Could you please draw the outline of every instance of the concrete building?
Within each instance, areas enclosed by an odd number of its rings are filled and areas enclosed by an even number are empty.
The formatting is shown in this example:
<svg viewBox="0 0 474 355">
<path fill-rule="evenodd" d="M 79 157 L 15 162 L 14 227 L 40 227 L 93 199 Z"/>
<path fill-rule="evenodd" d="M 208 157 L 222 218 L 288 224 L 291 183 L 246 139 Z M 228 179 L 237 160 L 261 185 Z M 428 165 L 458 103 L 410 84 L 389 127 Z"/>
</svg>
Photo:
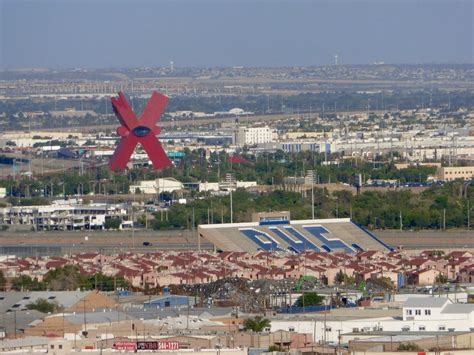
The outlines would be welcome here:
<svg viewBox="0 0 474 355">
<path fill-rule="evenodd" d="M 235 142 L 237 146 L 252 145 L 266 143 L 273 141 L 273 131 L 267 126 L 263 127 L 240 127 L 235 133 Z"/>
<path fill-rule="evenodd" d="M 426 297 L 410 298 L 402 305 L 401 316 L 395 315 L 387 309 L 386 316 L 382 316 L 370 318 L 370 310 L 360 310 L 360 316 L 357 318 L 357 310 L 351 311 L 352 317 L 334 317 L 328 314 L 326 322 L 320 317 L 315 320 L 273 319 L 271 323 L 271 331 L 284 330 L 313 334 L 316 341 L 325 340 L 329 342 L 338 342 L 339 334 L 379 331 L 388 332 L 443 332 L 447 335 L 453 332 L 470 332 L 474 327 L 474 304 L 468 304 L 454 303 L 447 298 Z"/>
<path fill-rule="evenodd" d="M 444 181 L 450 181 L 459 179 L 464 180 L 469 180 L 474 178 L 474 166 L 467 166 L 465 167 L 440 167 L 437 171 L 437 179 Z"/>
<path fill-rule="evenodd" d="M 209 182 L 205 181 L 207 182 L 200 182 L 198 187 L 198 191 L 201 192 L 208 192 L 213 191 L 215 192 L 220 190 L 219 183 L 217 182 Z"/>
<path fill-rule="evenodd" d="M 89 110 L 77 110 L 74 108 L 67 108 L 66 110 L 62 110 L 52 111 L 49 112 L 50 114 L 53 118 L 66 117 L 87 117 L 85 116 L 97 117 L 97 113 L 95 111 Z"/>
<path fill-rule="evenodd" d="M 168 294 L 151 300 L 144 303 L 144 308 L 166 308 L 173 307 L 175 308 L 181 306 L 192 307 L 195 305 L 196 299 L 195 297 L 191 297 L 180 295 L 170 295 Z"/>
<path fill-rule="evenodd" d="M 330 141 L 310 140 L 306 140 L 302 141 L 291 141 L 277 142 L 263 143 L 258 145 L 257 149 L 263 151 L 274 151 L 281 150 L 287 153 L 296 153 L 304 151 L 309 151 L 319 153 L 325 153 L 329 154 L 336 151 L 336 144 Z"/>
<path fill-rule="evenodd" d="M 173 178 L 160 178 L 155 180 L 149 180 L 141 181 L 136 185 L 130 185 L 130 193 L 135 194 L 133 193 L 154 194 L 158 194 L 164 192 L 173 192 L 178 190 L 182 190 L 184 188 L 183 183 Z"/>
<path fill-rule="evenodd" d="M 113 218 L 119 218 L 121 221 L 120 229 L 131 227 L 131 221 L 128 220 L 128 215 L 126 209 L 121 205 L 113 205 L 102 203 L 95 203 L 87 205 L 83 205 L 80 200 L 74 200 L 70 201 L 53 201 L 52 205 L 32 206 L 15 206 L 0 208 L 0 225 L 30 225 L 37 230 L 66 230 L 89 229 L 103 229 L 105 225 L 106 220 Z"/>
</svg>

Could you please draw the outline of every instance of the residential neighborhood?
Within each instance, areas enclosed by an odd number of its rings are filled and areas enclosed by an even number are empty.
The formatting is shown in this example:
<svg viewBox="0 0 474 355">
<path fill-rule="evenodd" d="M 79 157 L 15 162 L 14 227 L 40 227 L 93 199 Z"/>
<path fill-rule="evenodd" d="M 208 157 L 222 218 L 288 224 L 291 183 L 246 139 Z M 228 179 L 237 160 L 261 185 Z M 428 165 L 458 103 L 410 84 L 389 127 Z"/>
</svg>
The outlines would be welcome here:
<svg viewBox="0 0 474 355">
<path fill-rule="evenodd" d="M 132 287 L 137 289 L 154 288 L 172 285 L 188 285 L 208 283 L 230 277 L 258 280 L 266 279 L 271 280 L 298 279 L 304 276 L 314 277 L 321 285 L 332 286 L 345 283 L 342 279 L 338 281 L 337 275 L 341 273 L 355 284 L 384 278 L 389 280 L 388 286 L 395 288 L 415 286 L 428 286 L 445 281 L 470 283 L 474 282 L 474 255 L 468 251 L 453 251 L 445 253 L 438 251 L 424 251 L 419 254 L 412 251 L 396 250 L 391 252 L 377 251 L 361 251 L 355 254 L 318 252 L 306 251 L 296 255 L 280 254 L 261 251 L 252 253 L 224 251 L 220 253 L 188 251 L 175 251 L 139 253 L 129 252 L 113 255 L 108 255 L 97 252 L 85 253 L 73 255 L 42 257 L 43 256 L 19 258 L 14 256 L 4 256 L 0 262 L 0 269 L 8 281 L 25 275 L 42 282 L 46 274 L 56 268 L 68 265 L 76 265 L 84 276 L 99 273 L 112 277 L 123 277 Z"/>
</svg>

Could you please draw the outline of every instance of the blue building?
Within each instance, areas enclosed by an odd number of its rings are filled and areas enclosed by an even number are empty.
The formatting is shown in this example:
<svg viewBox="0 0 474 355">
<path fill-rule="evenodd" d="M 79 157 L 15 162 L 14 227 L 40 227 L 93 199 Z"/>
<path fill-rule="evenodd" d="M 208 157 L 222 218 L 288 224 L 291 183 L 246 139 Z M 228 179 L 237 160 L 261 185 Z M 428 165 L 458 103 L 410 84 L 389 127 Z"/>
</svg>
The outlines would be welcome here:
<svg viewBox="0 0 474 355">
<path fill-rule="evenodd" d="M 163 295 L 163 296 L 153 299 L 144 303 L 144 308 L 170 308 L 188 306 L 192 307 L 195 303 L 195 298 L 181 295 Z"/>
</svg>

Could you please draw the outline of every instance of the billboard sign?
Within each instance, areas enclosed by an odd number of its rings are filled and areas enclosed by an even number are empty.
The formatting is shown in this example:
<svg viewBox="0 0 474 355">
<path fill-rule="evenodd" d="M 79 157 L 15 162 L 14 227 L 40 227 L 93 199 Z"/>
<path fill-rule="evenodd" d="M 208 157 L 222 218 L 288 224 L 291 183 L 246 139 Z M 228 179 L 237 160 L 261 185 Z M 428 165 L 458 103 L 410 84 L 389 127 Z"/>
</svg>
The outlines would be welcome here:
<svg viewBox="0 0 474 355">
<path fill-rule="evenodd" d="M 137 346 L 136 342 L 128 341 L 116 341 L 118 342 L 114 342 L 113 347 L 114 349 L 119 350 L 135 350 Z"/>
<path fill-rule="evenodd" d="M 179 342 L 175 341 L 139 341 L 135 344 L 137 345 L 137 350 L 179 350 Z"/>
</svg>

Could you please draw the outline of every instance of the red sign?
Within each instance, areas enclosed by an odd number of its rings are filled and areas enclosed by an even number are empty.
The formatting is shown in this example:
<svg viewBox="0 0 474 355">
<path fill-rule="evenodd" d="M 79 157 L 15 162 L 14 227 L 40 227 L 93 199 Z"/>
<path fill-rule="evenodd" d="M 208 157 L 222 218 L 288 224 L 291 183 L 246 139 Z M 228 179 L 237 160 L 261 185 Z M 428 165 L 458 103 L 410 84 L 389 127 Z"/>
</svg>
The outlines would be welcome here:
<svg viewBox="0 0 474 355">
<path fill-rule="evenodd" d="M 140 341 L 136 343 L 137 347 L 137 350 L 179 350 L 179 342 L 175 341 Z"/>
<path fill-rule="evenodd" d="M 168 101 L 168 97 L 157 92 L 153 93 L 142 114 L 139 120 L 136 118 L 123 93 L 119 91 L 118 98 L 112 97 L 112 105 L 115 113 L 121 124 L 117 129 L 117 133 L 121 139 L 109 163 L 110 169 L 114 171 L 126 169 L 125 168 L 139 142 L 152 162 L 155 169 L 161 169 L 172 164 L 156 136 L 160 133 L 160 129 L 156 124 L 164 110 Z"/>
<path fill-rule="evenodd" d="M 137 346 L 136 342 L 126 341 L 118 341 L 113 344 L 113 348 L 119 350 L 135 350 Z"/>
</svg>

